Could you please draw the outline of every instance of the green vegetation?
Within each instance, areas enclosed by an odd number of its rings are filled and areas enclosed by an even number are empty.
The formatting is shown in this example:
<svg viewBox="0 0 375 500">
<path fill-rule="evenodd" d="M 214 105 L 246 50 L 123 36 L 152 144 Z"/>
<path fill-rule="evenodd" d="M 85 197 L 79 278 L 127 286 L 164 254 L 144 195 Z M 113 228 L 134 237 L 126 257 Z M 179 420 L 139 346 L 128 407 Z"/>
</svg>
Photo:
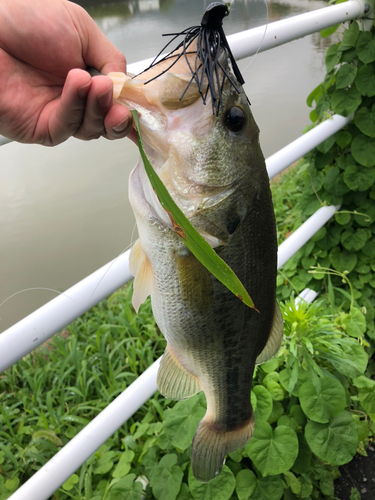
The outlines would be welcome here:
<svg viewBox="0 0 375 500">
<path fill-rule="evenodd" d="M 288 298 L 292 290 L 299 292 L 307 286 L 317 291 L 326 290 L 332 305 L 347 312 L 352 306 L 350 295 L 342 291 L 342 278 L 351 283 L 355 304 L 365 312 L 368 337 L 375 341 L 375 279 L 373 273 L 375 269 L 375 158 L 375 27 L 370 31 L 360 31 L 358 23 L 354 21 L 344 30 L 342 41 L 330 47 L 326 55 L 327 74 L 325 80 L 309 95 L 307 102 L 311 107 L 315 101 L 315 108 L 310 115 L 314 125 L 330 117 L 334 113 L 346 116 L 355 112 L 354 120 L 347 126 L 322 143 L 300 162 L 299 177 L 302 192 L 298 199 L 298 207 L 303 221 L 323 205 L 341 205 L 339 213 L 308 242 L 283 268 L 279 280 L 279 286 L 283 280 L 285 286 L 279 288 L 279 298 Z M 326 268 L 331 268 L 337 272 L 327 274 Z M 323 268 L 317 269 L 312 272 L 311 266 Z"/>
<path fill-rule="evenodd" d="M 374 429 L 375 411 L 375 383 L 364 375 L 368 359 L 363 345 L 344 331 L 351 322 L 360 323 L 362 313 L 355 308 L 344 317 L 337 311 L 335 316 L 327 312 L 327 305 L 317 302 L 311 305 L 302 302 L 297 306 L 292 298 L 282 308 L 285 324 L 285 341 L 277 357 L 257 368 L 251 397 L 256 419 L 255 435 L 243 449 L 229 455 L 221 475 L 209 484 L 196 482 L 190 471 L 190 446 L 197 424 L 206 411 L 204 393 L 177 403 L 165 399 L 157 393 L 94 454 L 53 496 L 57 499 L 113 500 L 123 498 L 141 500 L 143 491 L 147 498 L 160 500 L 211 499 L 268 500 L 333 497 L 333 479 L 338 476 L 338 465 L 347 463 L 358 450 L 363 454 Z M 4 500 L 77 433 L 163 352 L 165 342 L 155 325 L 148 302 L 141 307 L 139 315 L 135 315 L 131 305 L 132 288 L 130 284 L 95 307 L 40 349 L 25 358 L 1 375 L 0 386 L 2 404 L 0 416 L 0 499 Z"/>
<path fill-rule="evenodd" d="M 205 412 L 205 399 L 202 393 L 179 403 L 164 399 L 157 393 L 96 452 L 54 495 L 54 499 L 105 500 L 127 499 L 186 500 L 305 500 L 334 499 L 333 481 L 339 475 L 338 467 L 350 461 L 356 453 L 364 454 L 375 433 L 375 366 L 371 358 L 374 352 L 375 282 L 373 276 L 375 269 L 374 155 L 375 127 L 374 95 L 375 45 L 374 32 L 360 32 L 355 22 L 343 33 L 342 42 L 327 50 L 327 78 L 308 98 L 308 104 L 317 103 L 310 116 L 316 124 L 334 112 L 344 114 L 357 111 L 353 122 L 325 142 L 272 185 L 280 242 L 322 204 L 342 204 L 340 213 L 292 258 L 283 267 L 278 276 L 278 294 L 285 323 L 285 340 L 277 356 L 256 369 L 251 397 L 256 423 L 253 437 L 243 449 L 229 454 L 220 477 L 207 484 L 197 483 L 190 471 L 190 446 L 197 424 Z M 131 305 L 132 289 L 129 285 L 98 305 L 41 348 L 26 357 L 0 376 L 0 500 L 6 499 L 123 390 L 163 352 L 165 343 L 153 319 L 148 301 L 136 316 Z M 311 305 L 301 302 L 296 305 L 293 295 L 307 286 L 320 292 L 319 300 Z M 359 491 L 352 489 L 352 498 L 360 498 Z"/>
</svg>

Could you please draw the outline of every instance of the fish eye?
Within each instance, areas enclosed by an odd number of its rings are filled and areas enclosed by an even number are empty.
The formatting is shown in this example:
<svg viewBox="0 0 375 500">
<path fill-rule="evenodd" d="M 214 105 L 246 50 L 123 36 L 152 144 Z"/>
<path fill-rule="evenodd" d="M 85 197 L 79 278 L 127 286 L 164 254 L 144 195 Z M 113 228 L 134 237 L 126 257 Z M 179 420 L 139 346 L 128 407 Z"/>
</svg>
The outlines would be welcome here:
<svg viewBox="0 0 375 500">
<path fill-rule="evenodd" d="M 246 117 L 244 113 L 241 108 L 235 106 L 230 109 L 227 112 L 224 119 L 224 124 L 228 130 L 234 133 L 239 133 L 245 128 L 246 124 Z"/>
</svg>

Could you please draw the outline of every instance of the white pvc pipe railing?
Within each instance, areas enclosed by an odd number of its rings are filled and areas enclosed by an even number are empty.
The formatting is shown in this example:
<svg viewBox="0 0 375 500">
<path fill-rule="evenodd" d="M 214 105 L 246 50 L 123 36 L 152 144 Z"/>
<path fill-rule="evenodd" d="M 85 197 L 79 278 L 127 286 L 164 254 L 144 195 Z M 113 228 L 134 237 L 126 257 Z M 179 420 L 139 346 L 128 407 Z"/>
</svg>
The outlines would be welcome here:
<svg viewBox="0 0 375 500">
<path fill-rule="evenodd" d="M 322 227 L 323 227 L 334 214 L 339 207 L 332 206 L 324 206 L 319 209 L 281 244 L 278 249 L 278 261 L 277 265 L 278 269 L 281 267 Z"/>
<path fill-rule="evenodd" d="M 129 281 L 132 277 L 129 271 L 129 259 L 130 249 L 116 258 L 47 303 L 2 333 L 0 335 L 0 373 L 40 345 L 69 324 Z"/>
<path fill-rule="evenodd" d="M 12 500 L 46 500 L 125 422 L 157 391 L 156 378 L 160 361 L 160 357 L 120 395 L 109 405 L 40 469 L 22 486 L 11 496 Z"/>
<path fill-rule="evenodd" d="M 315 127 L 305 134 L 277 152 L 268 158 L 266 161 L 267 170 L 270 178 L 274 177 L 290 165 L 305 155 L 325 140 L 330 137 L 346 125 L 353 119 L 353 115 L 346 117 L 335 115 Z"/>
</svg>

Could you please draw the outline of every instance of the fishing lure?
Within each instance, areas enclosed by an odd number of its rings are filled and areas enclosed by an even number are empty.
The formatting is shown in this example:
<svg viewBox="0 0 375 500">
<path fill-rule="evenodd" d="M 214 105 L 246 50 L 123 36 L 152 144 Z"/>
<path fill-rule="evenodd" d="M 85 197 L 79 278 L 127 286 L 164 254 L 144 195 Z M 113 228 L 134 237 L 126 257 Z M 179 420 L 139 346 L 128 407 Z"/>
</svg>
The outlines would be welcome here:
<svg viewBox="0 0 375 500">
<path fill-rule="evenodd" d="M 182 101 L 192 82 L 196 83 L 204 104 L 206 104 L 208 93 L 210 93 L 213 113 L 217 116 L 223 108 L 222 92 L 226 78 L 239 95 L 240 91 L 228 72 L 228 61 L 230 60 L 235 77 L 241 86 L 245 83 L 230 48 L 222 26 L 223 18 L 229 15 L 229 4 L 214 2 L 208 6 L 202 18 L 200 26 L 192 26 L 179 33 L 164 34 L 163 36 L 173 36 L 172 40 L 167 43 L 155 58 L 149 67 L 144 70 L 141 74 L 163 61 L 171 60 L 171 64 L 157 75 L 145 82 L 147 84 L 169 71 L 180 58 L 184 57 L 186 61 L 192 76 L 180 98 Z M 160 59 L 160 55 L 180 36 L 185 36 L 176 48 Z M 189 62 L 188 54 L 196 54 L 194 65 Z M 196 39 L 196 51 L 188 51 L 192 44 Z M 222 73 L 222 79 L 219 75 L 219 68 Z M 176 56 L 175 51 L 182 49 Z"/>
</svg>

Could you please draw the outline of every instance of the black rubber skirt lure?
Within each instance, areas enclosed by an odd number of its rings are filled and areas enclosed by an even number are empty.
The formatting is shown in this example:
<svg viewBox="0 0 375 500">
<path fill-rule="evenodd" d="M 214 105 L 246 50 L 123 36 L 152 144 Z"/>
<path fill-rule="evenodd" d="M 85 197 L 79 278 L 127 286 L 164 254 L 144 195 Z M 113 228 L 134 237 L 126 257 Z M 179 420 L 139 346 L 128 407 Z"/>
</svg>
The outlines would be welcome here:
<svg viewBox="0 0 375 500">
<path fill-rule="evenodd" d="M 168 71 L 180 58 L 184 56 L 192 76 L 180 98 L 181 101 L 193 81 L 195 82 L 205 105 L 209 92 L 211 96 L 213 114 L 218 115 L 219 111 L 223 109 L 222 92 L 226 78 L 228 79 L 235 90 L 239 93 L 240 91 L 230 75 L 228 66 L 230 60 L 234 74 L 239 84 L 243 85 L 244 81 L 227 41 L 222 25 L 224 17 L 229 15 L 229 6 L 219 2 L 214 2 L 208 6 L 203 16 L 200 26 L 192 26 L 179 33 L 166 34 L 162 36 L 173 36 L 172 40 L 165 45 L 151 64 L 145 71 L 155 66 L 161 62 L 170 59 L 172 63 L 165 70 L 145 83 L 145 85 Z M 157 58 L 180 36 L 184 37 L 176 47 L 161 59 Z M 194 65 L 189 62 L 187 54 L 196 54 Z M 196 39 L 196 52 L 191 50 L 191 45 Z M 173 53 L 182 48 L 181 52 L 177 55 Z"/>
</svg>

